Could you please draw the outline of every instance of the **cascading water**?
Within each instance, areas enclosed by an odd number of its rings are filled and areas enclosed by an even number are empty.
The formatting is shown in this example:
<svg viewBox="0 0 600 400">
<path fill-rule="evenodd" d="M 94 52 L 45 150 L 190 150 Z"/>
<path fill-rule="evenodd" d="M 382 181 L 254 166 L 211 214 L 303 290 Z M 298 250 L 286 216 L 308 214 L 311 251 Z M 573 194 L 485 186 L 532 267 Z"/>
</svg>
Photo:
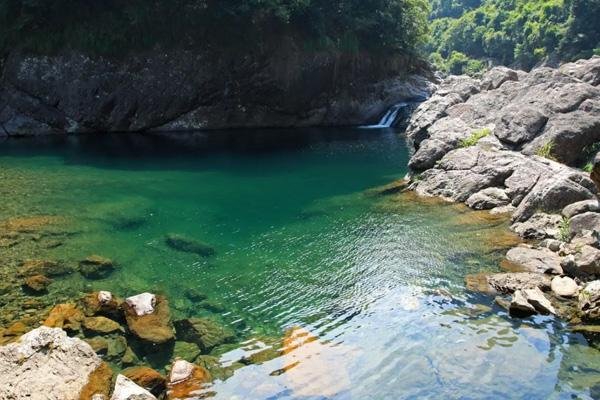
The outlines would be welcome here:
<svg viewBox="0 0 600 400">
<path fill-rule="evenodd" d="M 373 125 L 367 127 L 371 128 L 389 128 L 393 126 L 397 119 L 401 111 L 406 108 L 410 104 L 403 102 L 395 105 L 390 108 L 384 115 L 377 125 Z"/>
</svg>

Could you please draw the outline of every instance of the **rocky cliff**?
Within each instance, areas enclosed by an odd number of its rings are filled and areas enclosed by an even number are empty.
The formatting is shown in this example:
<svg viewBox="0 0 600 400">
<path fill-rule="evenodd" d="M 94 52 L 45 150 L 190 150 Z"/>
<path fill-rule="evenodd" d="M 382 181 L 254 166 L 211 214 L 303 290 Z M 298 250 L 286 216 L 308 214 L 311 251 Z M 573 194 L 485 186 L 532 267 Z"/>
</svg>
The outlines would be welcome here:
<svg viewBox="0 0 600 400">
<path fill-rule="evenodd" d="M 25 135 L 70 132 L 130 131 L 206 129 L 246 127 L 277 127 L 353 125 L 375 122 L 392 104 L 413 99 L 422 100 L 430 94 L 431 83 L 417 74 L 427 69 L 422 62 L 403 56 L 375 56 L 364 54 L 344 55 L 327 52 L 307 52 L 284 40 L 277 48 L 243 54 L 211 49 L 197 52 L 186 51 L 154 52 L 116 59 L 72 53 L 50 56 L 33 56 L 16 52 L 8 56 L 2 64 L 2 79 L 0 85 L 0 135 Z"/>
<path fill-rule="evenodd" d="M 412 189 L 423 196 L 435 196 L 463 203 L 474 209 L 510 215 L 513 222 L 512 229 L 525 239 L 537 241 L 510 250 L 506 256 L 507 266 L 523 271 L 517 274 L 503 274 L 484 277 L 484 290 L 513 295 L 510 310 L 515 316 L 525 316 L 537 312 L 563 314 L 574 323 L 598 320 L 600 305 L 600 207 L 597 200 L 598 188 L 594 183 L 600 172 L 600 157 L 593 158 L 600 148 L 600 56 L 563 65 L 558 69 L 540 68 L 527 73 L 502 67 L 492 69 L 479 80 L 464 76 L 452 76 L 445 80 L 431 99 L 420 105 L 412 117 L 406 133 L 414 151 L 409 163 L 412 170 Z M 532 289 L 553 290 L 549 300 L 540 292 Z M 480 287 L 481 280 L 471 277 L 469 283 Z M 579 303 L 574 305 L 566 300 L 579 295 Z"/>
</svg>

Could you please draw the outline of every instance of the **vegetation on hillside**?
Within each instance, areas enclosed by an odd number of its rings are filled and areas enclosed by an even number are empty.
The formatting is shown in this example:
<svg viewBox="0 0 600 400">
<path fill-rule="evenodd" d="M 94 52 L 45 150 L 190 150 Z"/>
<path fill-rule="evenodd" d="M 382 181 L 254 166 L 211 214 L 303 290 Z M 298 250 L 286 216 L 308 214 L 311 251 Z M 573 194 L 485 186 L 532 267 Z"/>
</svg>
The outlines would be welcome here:
<svg viewBox="0 0 600 400">
<path fill-rule="evenodd" d="M 527 69 L 546 59 L 553 59 L 559 61 L 587 57 L 600 52 L 600 0 L 432 0 L 431 28 L 432 32 L 430 41 L 427 48 L 432 60 L 438 67 L 446 72 L 456 74 L 465 73 L 476 74 L 490 64 L 513 65 Z"/>
<path fill-rule="evenodd" d="M 427 40 L 429 5 L 428 0 L 152 0 L 112 0 L 92 1 L 70 0 L 0 0 L 0 50 L 4 53 L 10 49 L 18 48 L 45 53 L 70 48 L 105 54 L 123 53 L 133 49 L 151 49 L 159 47 L 220 45 L 258 48 L 283 34 L 299 36 L 305 45 L 314 48 L 333 48 L 345 51 L 373 50 L 380 51 L 414 52 Z"/>
</svg>

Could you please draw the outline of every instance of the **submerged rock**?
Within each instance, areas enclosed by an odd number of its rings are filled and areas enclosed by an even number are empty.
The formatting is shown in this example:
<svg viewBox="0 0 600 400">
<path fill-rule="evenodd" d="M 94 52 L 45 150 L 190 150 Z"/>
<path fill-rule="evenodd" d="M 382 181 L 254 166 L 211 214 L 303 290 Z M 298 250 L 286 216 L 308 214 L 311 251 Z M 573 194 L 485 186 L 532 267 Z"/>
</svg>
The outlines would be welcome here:
<svg viewBox="0 0 600 400">
<path fill-rule="evenodd" d="M 102 257 L 97 255 L 93 255 L 88 257 L 84 260 L 80 261 L 79 266 L 80 271 L 83 276 L 89 279 L 103 279 L 108 277 L 113 271 L 115 267 L 113 261 L 107 258 Z"/>
<path fill-rule="evenodd" d="M 210 257 L 216 254 L 216 250 L 212 247 L 198 240 L 181 235 L 177 234 L 168 234 L 165 240 L 167 245 L 171 248 L 178 251 L 192 253 L 199 255 L 203 257 Z"/>
<path fill-rule="evenodd" d="M 100 316 L 98 317 L 88 317 L 83 320 L 83 326 L 85 330 L 93 333 L 106 334 L 122 330 L 120 324 L 110 319 L 105 317 Z"/>
<path fill-rule="evenodd" d="M 500 293 L 505 294 L 511 294 L 518 290 L 536 288 L 546 291 L 550 289 L 551 280 L 550 276 L 543 274 L 527 272 L 518 272 L 514 273 L 480 274 L 466 276 L 467 289 L 490 294 Z"/>
<path fill-rule="evenodd" d="M 88 294 L 81 299 L 82 308 L 85 315 L 89 317 L 99 315 L 107 316 L 113 319 L 118 319 L 121 314 L 119 306 L 119 300 L 114 297 L 111 292 L 103 291 L 98 292 L 93 292 Z"/>
<path fill-rule="evenodd" d="M 52 280 L 43 275 L 36 275 L 26 278 L 24 284 L 24 288 L 29 291 L 33 292 L 37 294 L 40 294 L 47 291 L 47 287 L 51 284 Z"/>
<path fill-rule="evenodd" d="M 226 343 L 232 343 L 235 339 L 235 334 L 232 330 L 223 326 L 214 320 L 207 318 L 192 318 L 176 321 L 175 325 L 177 332 L 177 337 L 181 340 L 187 342 L 195 343 L 200 346 L 203 353 L 208 353 L 216 346 Z"/>
<path fill-rule="evenodd" d="M 139 386 L 131 380 L 123 375 L 119 374 L 117 377 L 115 384 L 114 390 L 110 400 L 156 400 L 155 396 L 147 390 Z"/>
<path fill-rule="evenodd" d="M 25 277 L 39 275 L 43 275 L 49 277 L 63 276 L 73 272 L 73 268 L 67 266 L 62 263 L 54 261 L 33 259 L 24 261 L 18 271 L 18 275 Z"/>
<path fill-rule="evenodd" d="M 170 319 L 170 312 L 167 299 L 161 296 L 155 296 L 155 304 L 151 312 L 148 308 L 135 308 L 126 301 L 122 305 L 127 323 L 130 330 L 134 335 L 143 340 L 156 344 L 160 344 L 168 342 L 174 339 L 174 334 Z"/>
<path fill-rule="evenodd" d="M 102 362 L 95 371 L 92 372 L 89 376 L 88 382 L 81 391 L 79 396 L 79 400 L 84 400 L 107 399 L 111 391 L 113 372 L 107 363 Z"/>
<path fill-rule="evenodd" d="M 80 392 L 88 384 L 90 375 L 97 370 L 101 363 L 100 359 L 88 344 L 78 338 L 69 338 L 63 330 L 44 327 L 40 327 L 26 334 L 17 342 L 0 348 L 0 376 L 2 376 L 2 398 L 9 399 L 15 399 L 78 400 Z"/>
</svg>

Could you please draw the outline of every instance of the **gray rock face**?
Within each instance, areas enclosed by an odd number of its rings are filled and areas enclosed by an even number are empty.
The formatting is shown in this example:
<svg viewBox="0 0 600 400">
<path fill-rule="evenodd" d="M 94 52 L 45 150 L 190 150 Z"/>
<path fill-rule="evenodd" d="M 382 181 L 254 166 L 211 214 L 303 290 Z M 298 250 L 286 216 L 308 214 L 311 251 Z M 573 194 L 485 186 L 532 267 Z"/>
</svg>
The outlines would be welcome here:
<svg viewBox="0 0 600 400">
<path fill-rule="evenodd" d="M 511 226 L 511 229 L 521 236 L 522 238 L 529 239 L 537 239 L 539 240 L 549 238 L 557 239 L 560 235 L 560 229 L 559 229 L 562 219 L 560 216 L 553 214 L 538 213 L 533 215 L 530 219 L 524 222 L 516 223 Z"/>
<path fill-rule="evenodd" d="M 88 377 L 101 363 L 100 359 L 86 342 L 76 338 L 69 338 L 63 330 L 55 328 L 40 327 L 26 334 L 16 343 L 0 347 L 0 376 L 2 376 L 2 387 L 0 394 L 2 399 L 57 400 L 79 400 L 79 393 L 88 381 Z"/>
<path fill-rule="evenodd" d="M 510 262 L 521 267 L 525 270 L 529 272 L 537 273 L 562 274 L 563 270 L 561 266 L 561 258 L 555 253 L 546 248 L 536 249 L 522 246 L 520 247 L 515 247 L 507 252 L 506 259 Z"/>
<path fill-rule="evenodd" d="M 358 64 L 341 60 L 334 54 L 302 52 L 295 43 L 285 43 L 263 54 L 230 54 L 219 49 L 207 49 L 196 51 L 168 51 L 134 55 L 122 60 L 71 54 L 51 56 L 34 56 L 15 52 L 8 57 L 0 72 L 3 78 L 0 88 L 0 133 L 11 135 L 27 135 L 72 132 L 141 131 L 273 126 L 358 125 L 377 121 L 390 106 L 406 100 L 423 99 L 429 96 L 434 86 L 428 79 L 415 75 L 397 78 L 397 70 L 407 70 L 407 61 L 393 56 L 386 60 L 365 55 Z M 455 86 L 461 94 L 465 90 Z"/>
<path fill-rule="evenodd" d="M 564 64 L 564 65 L 560 67 L 560 71 L 565 74 L 571 76 L 588 83 L 594 86 L 598 86 L 600 83 L 600 56 L 595 56 L 588 60 L 580 60 L 576 62 Z"/>
<path fill-rule="evenodd" d="M 537 313 L 535 307 L 529 303 L 524 291 L 518 289 L 513 295 L 509 308 L 509 312 L 511 316 L 519 318 L 523 318 L 528 317 Z"/>
<path fill-rule="evenodd" d="M 572 235 L 575 236 L 581 235 L 588 231 L 595 231 L 600 232 L 600 213 L 591 212 L 587 212 L 574 216 L 570 221 L 570 230 Z"/>
</svg>

